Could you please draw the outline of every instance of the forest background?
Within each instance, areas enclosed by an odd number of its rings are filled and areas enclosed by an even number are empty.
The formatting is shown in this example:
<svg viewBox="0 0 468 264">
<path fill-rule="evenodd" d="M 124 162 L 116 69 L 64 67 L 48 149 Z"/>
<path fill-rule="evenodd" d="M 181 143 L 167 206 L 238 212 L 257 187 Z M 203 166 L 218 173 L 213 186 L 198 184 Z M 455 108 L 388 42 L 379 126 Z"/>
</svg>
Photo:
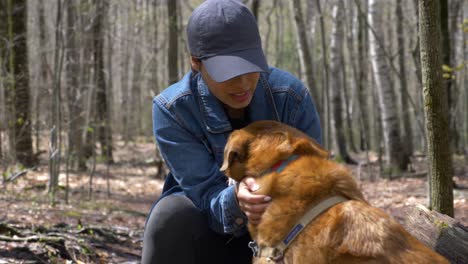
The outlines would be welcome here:
<svg viewBox="0 0 468 264">
<path fill-rule="evenodd" d="M 2 190 L 0 197 L 0 261 L 47 261 L 64 259 L 88 262 L 106 262 L 137 261 L 141 250 L 141 237 L 147 212 L 160 193 L 162 180 L 167 171 L 152 138 L 151 99 L 190 70 L 185 28 L 191 12 L 202 0 L 0 0 L 0 158 Z M 368 200 L 399 218 L 401 207 L 420 203 L 452 216 L 464 225 L 468 224 L 467 186 L 468 182 L 468 49 L 468 2 L 461 0 L 439 0 L 437 10 L 428 16 L 437 23 L 439 34 L 431 34 L 426 46 L 420 45 L 421 12 L 418 5 L 427 1 L 377 0 L 244 0 L 257 18 L 266 56 L 270 65 L 286 70 L 299 77 L 310 90 L 319 111 L 324 134 L 324 146 L 332 151 L 335 160 L 347 164 L 354 172 Z M 428 72 L 422 55 L 435 55 L 439 66 L 435 74 Z M 430 83 L 436 83 L 433 93 Z"/>
</svg>

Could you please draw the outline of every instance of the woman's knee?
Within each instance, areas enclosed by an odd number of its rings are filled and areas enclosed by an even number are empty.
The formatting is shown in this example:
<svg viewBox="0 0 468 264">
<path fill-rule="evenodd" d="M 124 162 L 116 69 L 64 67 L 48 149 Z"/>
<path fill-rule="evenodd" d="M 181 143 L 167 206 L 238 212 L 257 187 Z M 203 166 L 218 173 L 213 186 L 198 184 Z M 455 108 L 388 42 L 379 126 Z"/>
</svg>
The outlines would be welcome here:
<svg viewBox="0 0 468 264">
<path fill-rule="evenodd" d="M 200 226 L 203 218 L 201 213 L 187 197 L 179 195 L 170 195 L 160 200 L 152 209 L 148 218 L 145 229 L 144 234 L 142 256 L 142 263 L 195 263 L 195 254 L 193 246 L 193 236 L 201 229 Z"/>
<path fill-rule="evenodd" d="M 170 195 L 160 200 L 152 210 L 148 219 L 145 229 L 145 235 L 156 236 L 162 238 L 167 232 L 172 237 L 176 236 L 179 232 L 180 235 L 194 235 L 191 233 L 204 228 L 202 228 L 207 222 L 200 210 L 194 205 L 190 199 L 182 195 Z"/>
</svg>

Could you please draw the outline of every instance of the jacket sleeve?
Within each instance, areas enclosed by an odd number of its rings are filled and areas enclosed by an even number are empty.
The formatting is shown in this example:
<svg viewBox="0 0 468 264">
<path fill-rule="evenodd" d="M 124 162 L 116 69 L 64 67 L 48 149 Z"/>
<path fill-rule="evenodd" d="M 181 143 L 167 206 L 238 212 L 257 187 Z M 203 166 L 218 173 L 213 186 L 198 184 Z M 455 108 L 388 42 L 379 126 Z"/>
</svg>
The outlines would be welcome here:
<svg viewBox="0 0 468 264">
<path fill-rule="evenodd" d="M 219 167 L 208 147 L 205 146 L 202 139 L 198 138 L 185 127 L 176 112 L 172 112 L 162 105 L 155 99 L 153 103 L 153 128 L 155 137 L 159 148 L 164 159 L 174 177 L 185 193 L 193 202 L 198 208 L 207 213 L 209 222 L 211 229 L 218 233 L 224 233 L 240 235 L 246 232 L 245 224 L 247 220 L 245 216 L 240 209 L 236 198 L 234 186 L 228 186 L 226 176 L 219 171 Z"/>
</svg>

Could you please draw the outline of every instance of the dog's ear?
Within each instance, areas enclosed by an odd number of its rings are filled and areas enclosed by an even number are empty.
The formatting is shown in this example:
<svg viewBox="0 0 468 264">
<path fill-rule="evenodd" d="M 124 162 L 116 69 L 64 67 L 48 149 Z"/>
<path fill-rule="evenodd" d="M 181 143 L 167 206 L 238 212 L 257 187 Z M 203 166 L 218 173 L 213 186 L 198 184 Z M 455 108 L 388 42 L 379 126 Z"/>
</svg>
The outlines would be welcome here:
<svg viewBox="0 0 468 264">
<path fill-rule="evenodd" d="M 298 138 L 297 138 L 294 144 L 294 149 L 302 153 L 317 156 L 324 159 L 328 159 L 329 157 L 329 152 L 322 147 L 321 145 L 311 138 L 300 137 Z"/>
<path fill-rule="evenodd" d="M 280 143 L 275 147 L 279 154 L 289 157 L 294 151 L 294 147 L 292 143 L 292 139 L 288 132 L 281 131 L 276 131 L 278 132 L 274 132 L 271 134 L 275 137 L 276 141 L 277 139 Z M 272 144 L 275 141 L 271 141 Z"/>
<path fill-rule="evenodd" d="M 220 169 L 220 171 L 225 172 L 228 168 L 232 167 L 235 162 L 241 162 L 245 160 L 246 153 L 245 152 L 244 148 L 236 149 L 235 149 L 231 147 L 225 150 L 223 163 Z"/>
<path fill-rule="evenodd" d="M 239 182 L 245 177 L 245 163 L 247 159 L 247 155 L 248 147 L 250 140 L 244 140 L 241 142 L 234 142 L 237 141 L 233 139 L 229 140 L 224 152 L 224 158 L 222 166 L 221 165 L 220 171 L 224 173 L 231 178 Z"/>
<path fill-rule="evenodd" d="M 233 157 L 234 151 L 232 147 L 232 143 L 231 145 L 226 145 L 226 148 L 224 152 L 223 163 L 220 169 L 220 171 L 224 172 L 230 167 L 233 160 Z"/>
</svg>

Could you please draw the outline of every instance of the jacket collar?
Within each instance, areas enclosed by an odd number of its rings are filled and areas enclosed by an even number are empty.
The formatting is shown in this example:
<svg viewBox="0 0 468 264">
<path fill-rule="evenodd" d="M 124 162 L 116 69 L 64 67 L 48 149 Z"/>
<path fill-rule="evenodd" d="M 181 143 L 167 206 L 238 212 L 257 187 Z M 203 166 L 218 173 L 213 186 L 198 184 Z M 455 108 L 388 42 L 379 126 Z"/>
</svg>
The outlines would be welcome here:
<svg viewBox="0 0 468 264">
<path fill-rule="evenodd" d="M 192 85 L 196 85 L 197 92 L 199 97 L 198 101 L 200 110 L 204 124 L 207 130 L 212 133 L 223 133 L 232 130 L 232 127 L 226 114 L 221 102 L 210 92 L 207 86 L 199 73 L 191 80 L 193 81 Z M 255 91 L 251 102 L 249 105 L 250 122 L 261 120 L 275 120 L 280 121 L 278 113 L 273 98 L 273 94 L 267 80 L 268 75 L 264 73 L 260 73 L 260 78 Z"/>
</svg>

